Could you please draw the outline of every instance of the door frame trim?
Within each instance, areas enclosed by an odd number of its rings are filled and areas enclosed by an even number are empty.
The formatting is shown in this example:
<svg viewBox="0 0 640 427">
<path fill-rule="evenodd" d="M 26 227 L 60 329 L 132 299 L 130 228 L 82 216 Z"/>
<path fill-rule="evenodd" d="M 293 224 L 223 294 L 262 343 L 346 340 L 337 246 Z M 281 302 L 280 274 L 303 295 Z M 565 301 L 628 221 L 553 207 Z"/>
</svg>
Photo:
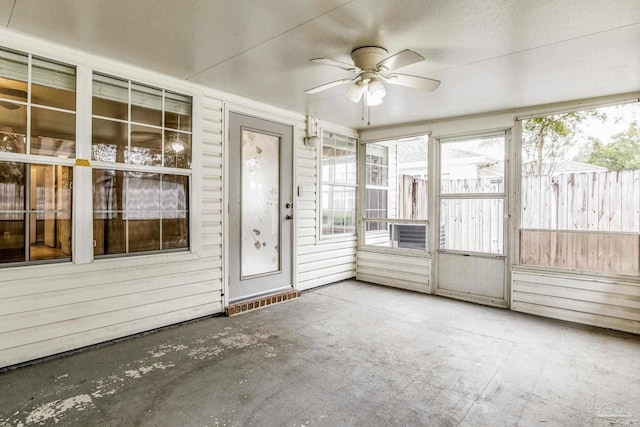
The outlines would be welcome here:
<svg viewBox="0 0 640 427">
<path fill-rule="evenodd" d="M 222 308 L 230 305 L 229 290 L 229 186 L 229 157 L 230 137 L 229 118 L 231 113 L 236 113 L 292 127 L 292 175 L 291 186 L 293 205 L 293 214 L 291 236 L 291 278 L 293 291 L 298 289 L 297 278 L 297 206 L 295 189 L 297 185 L 296 163 L 298 147 L 302 134 L 298 128 L 298 124 L 304 120 L 304 116 L 293 115 L 289 116 L 250 107 L 240 104 L 232 103 L 223 101 L 223 120 L 222 124 L 223 134 L 222 173 L 223 184 L 222 201 L 222 227 L 223 231 L 222 244 Z"/>
</svg>

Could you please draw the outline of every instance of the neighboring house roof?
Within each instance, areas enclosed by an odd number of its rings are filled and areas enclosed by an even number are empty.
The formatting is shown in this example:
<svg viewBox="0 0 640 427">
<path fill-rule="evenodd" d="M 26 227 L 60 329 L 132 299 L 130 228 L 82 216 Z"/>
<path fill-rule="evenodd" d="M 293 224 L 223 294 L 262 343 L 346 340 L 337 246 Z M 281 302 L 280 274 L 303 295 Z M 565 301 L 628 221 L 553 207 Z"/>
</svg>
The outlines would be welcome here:
<svg viewBox="0 0 640 427">
<path fill-rule="evenodd" d="M 572 161 L 568 161 L 556 164 L 554 169 L 553 174 L 566 173 L 593 172 L 607 171 L 607 168 L 595 165 Z"/>
</svg>

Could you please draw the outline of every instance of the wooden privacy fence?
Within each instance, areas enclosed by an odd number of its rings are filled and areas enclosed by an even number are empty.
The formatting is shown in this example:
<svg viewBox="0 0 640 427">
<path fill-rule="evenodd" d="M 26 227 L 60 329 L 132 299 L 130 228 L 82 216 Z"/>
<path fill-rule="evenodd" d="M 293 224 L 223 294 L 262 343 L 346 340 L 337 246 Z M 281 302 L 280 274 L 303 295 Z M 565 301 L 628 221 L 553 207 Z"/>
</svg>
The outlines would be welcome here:
<svg viewBox="0 0 640 427">
<path fill-rule="evenodd" d="M 608 171 L 581 173 L 570 173 L 551 176 L 523 176 L 522 181 L 522 228 L 561 230 L 581 230 L 627 232 L 640 232 L 640 170 L 633 171 Z"/>
<path fill-rule="evenodd" d="M 568 269 L 638 275 L 640 269 L 640 171 L 605 171 L 559 174 L 551 176 L 522 176 L 521 199 L 522 207 L 520 243 L 520 263 L 524 265 L 544 266 Z M 491 203 L 486 200 L 444 199 L 440 208 L 441 235 L 441 248 L 502 253 L 502 212 L 495 200 Z M 428 181 L 402 175 L 398 195 L 399 217 L 409 219 L 427 219 Z M 489 193 L 502 191 L 501 179 L 491 178 L 442 180 L 441 193 Z"/>
<path fill-rule="evenodd" d="M 631 233 L 579 231 L 534 230 L 521 229 L 520 234 L 520 265 L 550 267 L 584 271 L 634 275 L 638 275 L 640 264 L 640 235 Z"/>
</svg>

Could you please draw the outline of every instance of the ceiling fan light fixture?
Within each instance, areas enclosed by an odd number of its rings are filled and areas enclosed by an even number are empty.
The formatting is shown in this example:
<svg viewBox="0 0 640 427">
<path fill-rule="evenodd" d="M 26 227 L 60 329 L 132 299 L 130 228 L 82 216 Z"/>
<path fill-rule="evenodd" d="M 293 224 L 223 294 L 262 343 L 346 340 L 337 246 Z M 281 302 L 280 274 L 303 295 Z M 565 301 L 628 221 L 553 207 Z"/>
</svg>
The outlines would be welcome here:
<svg viewBox="0 0 640 427">
<path fill-rule="evenodd" d="M 368 89 L 367 104 L 370 106 L 376 106 L 381 104 L 383 99 L 386 94 L 386 90 L 383 84 L 379 80 L 374 78 L 369 82 Z"/>
<path fill-rule="evenodd" d="M 360 102 L 361 99 L 365 90 L 364 86 L 361 81 L 359 81 L 350 87 L 346 94 L 346 96 L 351 102 L 356 103 Z"/>
</svg>

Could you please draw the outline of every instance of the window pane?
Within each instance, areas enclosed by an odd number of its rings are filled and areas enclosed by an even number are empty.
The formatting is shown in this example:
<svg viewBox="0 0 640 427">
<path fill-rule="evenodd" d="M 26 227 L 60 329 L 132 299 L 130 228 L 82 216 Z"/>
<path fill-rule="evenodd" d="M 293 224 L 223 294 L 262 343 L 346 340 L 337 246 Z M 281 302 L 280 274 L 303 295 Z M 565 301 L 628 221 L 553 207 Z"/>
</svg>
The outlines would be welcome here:
<svg viewBox="0 0 640 427">
<path fill-rule="evenodd" d="M 124 163 L 125 155 L 127 151 L 128 137 L 128 127 L 127 123 L 113 121 L 93 118 L 92 123 L 92 160 L 108 162 Z"/>
<path fill-rule="evenodd" d="M 27 102 L 27 98 L 28 64 L 28 59 L 26 55 L 0 50 L 0 99 Z M 1 104 L 8 106 L 14 104 Z"/>
<path fill-rule="evenodd" d="M 76 83 L 74 67 L 37 58 L 33 58 L 32 73 L 32 85 L 31 102 L 36 104 L 76 111 L 76 98 L 75 89 Z"/>
<path fill-rule="evenodd" d="M 26 106 L 5 101 L 0 101 L 0 152 L 26 153 L 26 137 L 25 139 L 27 124 L 27 110 Z"/>
<path fill-rule="evenodd" d="M 191 134 L 172 132 L 165 132 L 164 163 L 164 167 L 170 167 L 188 169 L 191 167 Z"/>
<path fill-rule="evenodd" d="M 160 219 L 151 219 L 151 215 L 146 215 L 144 219 L 142 218 L 129 220 L 129 252 L 138 252 L 155 251 L 160 250 Z"/>
<path fill-rule="evenodd" d="M 640 229 L 640 188 L 637 184 L 640 170 L 640 102 L 555 114 L 522 121 L 522 193 L 520 244 L 520 264 L 548 268 L 639 276 L 640 247 L 638 236 Z"/>
<path fill-rule="evenodd" d="M 441 143 L 441 190 L 442 194 L 461 193 L 499 193 L 504 192 L 504 174 L 505 140 L 504 136 L 490 137 L 469 140 Z"/>
<path fill-rule="evenodd" d="M 4 213 L 0 212 L 0 263 L 20 262 L 25 261 L 25 213 Z M 0 184 L 1 189 L 3 184 Z"/>
<path fill-rule="evenodd" d="M 367 222 L 365 225 L 366 232 L 365 233 L 364 243 L 366 246 L 385 247 L 426 250 L 426 244 L 427 224 L 402 224 L 384 221 L 379 222 Z"/>
<path fill-rule="evenodd" d="M 347 234 L 355 234 L 355 199 L 356 189 L 352 187 L 329 185 L 324 185 L 322 198 L 323 226 L 323 235 Z"/>
<path fill-rule="evenodd" d="M 280 229 L 281 215 L 279 190 L 280 186 L 280 137 L 251 131 L 242 130 L 242 161 L 241 212 L 241 263 L 242 277 L 246 277 L 275 272 L 280 270 Z"/>
<path fill-rule="evenodd" d="M 128 237 L 129 243 L 129 252 L 160 250 L 160 175 L 144 173 L 128 172 L 126 175 L 125 186 L 126 190 L 124 196 L 129 233 Z"/>
<path fill-rule="evenodd" d="M 191 106 L 191 97 L 174 93 L 165 90 L 165 127 L 174 130 L 178 130 L 190 132 L 192 129 Z"/>
<path fill-rule="evenodd" d="M 322 223 L 322 235 L 355 234 L 355 200 L 357 177 L 356 147 L 357 139 L 328 132 L 324 132 L 322 142 L 322 197 L 321 201 Z"/>
<path fill-rule="evenodd" d="M 129 98 L 128 82 L 110 77 L 94 74 L 93 91 L 92 114 L 95 115 L 124 120 L 129 120 L 128 106 Z"/>
<path fill-rule="evenodd" d="M 0 162 L 0 263 L 25 261 L 25 215 L 22 211 L 26 208 L 25 199 L 26 172 L 24 164 L 15 162 Z"/>
<path fill-rule="evenodd" d="M 126 252 L 126 223 L 123 216 L 124 172 L 120 171 L 93 169 L 93 206 L 94 214 L 93 229 L 95 244 L 94 255 L 120 254 Z"/>
<path fill-rule="evenodd" d="M 189 192 L 188 188 L 188 177 L 184 176 L 163 175 L 162 180 L 162 249 L 189 248 L 188 196 Z"/>
<path fill-rule="evenodd" d="M 126 222 L 124 221 L 122 213 L 94 213 L 93 228 L 94 242 L 95 240 L 94 253 L 95 256 L 115 254 L 122 254 L 126 253 Z"/>
<path fill-rule="evenodd" d="M 94 213 L 101 213 L 120 212 L 124 211 L 123 195 L 124 193 L 124 172 L 120 171 L 93 169 L 93 207 Z"/>
<path fill-rule="evenodd" d="M 504 199 L 441 199 L 440 214 L 441 221 L 440 226 L 440 249 L 502 254 L 504 253 L 503 243 L 504 223 Z"/>
<path fill-rule="evenodd" d="M 75 114 L 61 112 L 35 107 L 31 107 L 31 154 L 43 155 L 70 158 L 75 157 L 75 134 L 76 118 Z"/>
<path fill-rule="evenodd" d="M 142 123 L 157 126 L 162 126 L 162 115 L 163 101 L 162 90 L 156 89 L 135 83 L 131 83 L 131 122 Z"/>
<path fill-rule="evenodd" d="M 128 154 L 126 163 L 130 164 L 152 166 L 162 166 L 162 130 L 160 129 L 137 125 L 131 125 L 131 148 Z"/>
<path fill-rule="evenodd" d="M 48 165 L 31 165 L 30 176 L 29 202 L 30 202 L 29 226 L 30 260 L 42 260 L 71 258 L 71 221 L 72 197 L 71 190 L 73 178 L 71 167 Z"/>
</svg>

